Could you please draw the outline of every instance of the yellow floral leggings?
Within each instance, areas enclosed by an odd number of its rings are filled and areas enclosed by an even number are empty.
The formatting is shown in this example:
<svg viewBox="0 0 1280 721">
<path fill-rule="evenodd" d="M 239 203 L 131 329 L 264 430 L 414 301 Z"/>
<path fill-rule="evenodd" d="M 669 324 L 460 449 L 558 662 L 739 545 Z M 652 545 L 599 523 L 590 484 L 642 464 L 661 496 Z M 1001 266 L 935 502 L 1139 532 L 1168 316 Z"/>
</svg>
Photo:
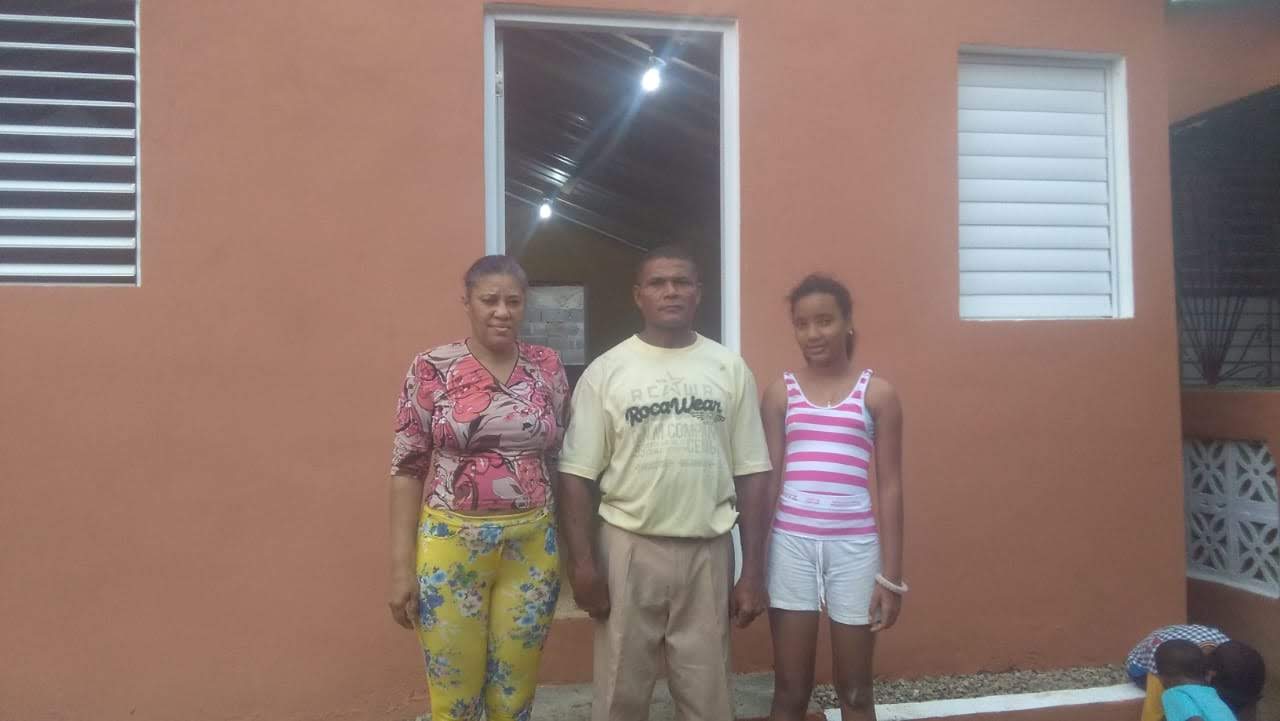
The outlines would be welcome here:
<svg viewBox="0 0 1280 721">
<path fill-rule="evenodd" d="M 417 566 L 419 585 L 419 639 L 424 652 L 433 721 L 527 721 L 530 717 L 540 657 L 554 615 L 560 584 L 556 531 L 552 513 L 547 508 L 503 516 L 469 517 L 423 507 L 418 537 Z"/>
</svg>

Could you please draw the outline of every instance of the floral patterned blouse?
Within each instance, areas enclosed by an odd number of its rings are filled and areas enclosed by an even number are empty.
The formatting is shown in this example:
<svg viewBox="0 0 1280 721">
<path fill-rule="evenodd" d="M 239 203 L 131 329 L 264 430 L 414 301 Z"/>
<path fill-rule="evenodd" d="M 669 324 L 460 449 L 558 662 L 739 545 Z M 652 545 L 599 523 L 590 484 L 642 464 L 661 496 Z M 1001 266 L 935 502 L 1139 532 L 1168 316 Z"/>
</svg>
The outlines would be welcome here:
<svg viewBox="0 0 1280 721">
<path fill-rule="evenodd" d="M 465 341 L 443 345 L 418 355 L 410 367 L 399 399 L 391 474 L 424 479 L 424 500 L 429 507 L 462 513 L 514 512 L 546 506 L 550 500 L 551 464 L 559 451 L 565 428 L 569 387 L 559 356 L 549 348 L 520 342 L 517 361 L 509 378 L 501 383 L 469 350 Z"/>
</svg>

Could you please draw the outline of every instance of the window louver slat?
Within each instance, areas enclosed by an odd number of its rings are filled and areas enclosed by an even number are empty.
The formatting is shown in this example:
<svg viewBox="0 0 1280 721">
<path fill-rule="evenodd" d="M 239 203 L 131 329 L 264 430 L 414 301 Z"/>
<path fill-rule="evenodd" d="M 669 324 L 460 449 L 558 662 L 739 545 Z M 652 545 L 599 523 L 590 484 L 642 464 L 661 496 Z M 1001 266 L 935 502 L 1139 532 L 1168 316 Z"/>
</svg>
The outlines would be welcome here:
<svg viewBox="0 0 1280 721">
<path fill-rule="evenodd" d="M 105 45 L 87 45 L 63 43 L 44 43 L 0 41 L 0 49 L 54 52 L 97 53 L 112 53 L 131 54 L 135 52 L 133 48 Z"/>
<path fill-rule="evenodd" d="M 135 22 L 131 19 L 86 17 L 72 17 L 53 15 L 16 14 L 6 13 L 0 13 L 0 21 L 16 23 L 24 22 L 42 24 L 60 24 L 135 27 Z"/>
<path fill-rule="evenodd" d="M 15 192 L 53 192 L 82 193 L 134 193 L 136 189 L 136 184 L 130 183 L 60 182 L 38 181 L 18 181 L 0 180 L 0 192 L 8 191 Z"/>
<path fill-rule="evenodd" d="M 79 237 L 69 236 L 57 237 L 35 236 L 0 236 L 0 248 L 42 249 L 59 248 L 84 249 L 131 249 L 135 247 L 136 243 L 134 238 L 119 237 Z"/>
<path fill-rule="evenodd" d="M 980 132 L 961 132 L 959 136 L 959 150 L 962 155 L 1079 158 L 1107 158 L 1106 139 L 1100 136 Z"/>
<path fill-rule="evenodd" d="M 975 202 L 990 201 L 1036 203 L 1072 203 L 1107 204 L 1109 200 L 1107 184 L 1103 182 L 1079 181 L 1038 181 L 995 179 L 962 179 L 959 183 L 959 198 L 962 202 L 969 201 Z"/>
<path fill-rule="evenodd" d="M 132 128 L 110 128 L 59 126 L 17 125 L 0 124 L 0 135 L 64 136 L 87 137 L 105 137 L 132 138 L 136 137 L 136 131 Z"/>
<path fill-rule="evenodd" d="M 17 164 L 95 165 L 134 165 L 136 161 L 136 156 L 85 155 L 71 154 L 41 153 L 0 153 L 0 164 L 12 163 Z"/>
<path fill-rule="evenodd" d="M 131 81 L 135 79 L 133 75 L 102 73 L 72 72 L 43 71 L 35 70 L 20 70 L 0 69 L 0 77 L 40 78 L 93 80 L 110 81 Z"/>
<path fill-rule="evenodd" d="M 1108 229 L 1093 227 L 1011 226 L 989 226 L 968 225 L 960 227 L 960 248 L 1111 248 Z"/>
</svg>

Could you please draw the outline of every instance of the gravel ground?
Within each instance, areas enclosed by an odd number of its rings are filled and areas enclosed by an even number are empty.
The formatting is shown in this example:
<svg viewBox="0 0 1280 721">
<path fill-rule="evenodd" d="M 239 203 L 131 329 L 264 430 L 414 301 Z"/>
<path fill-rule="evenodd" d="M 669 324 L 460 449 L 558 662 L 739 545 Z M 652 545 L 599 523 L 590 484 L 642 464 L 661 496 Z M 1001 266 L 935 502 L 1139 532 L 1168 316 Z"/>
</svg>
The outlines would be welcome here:
<svg viewBox="0 0 1280 721">
<path fill-rule="evenodd" d="M 876 681 L 874 695 L 877 704 L 969 698 L 993 695 L 1072 689 L 1113 685 L 1129 681 L 1121 665 L 1112 666 L 1075 668 L 1046 671 L 1015 671 L 996 673 L 980 673 L 971 675 L 930 677 L 908 680 Z M 815 687 L 813 702 L 823 709 L 837 706 L 834 689 L 829 685 Z"/>
</svg>

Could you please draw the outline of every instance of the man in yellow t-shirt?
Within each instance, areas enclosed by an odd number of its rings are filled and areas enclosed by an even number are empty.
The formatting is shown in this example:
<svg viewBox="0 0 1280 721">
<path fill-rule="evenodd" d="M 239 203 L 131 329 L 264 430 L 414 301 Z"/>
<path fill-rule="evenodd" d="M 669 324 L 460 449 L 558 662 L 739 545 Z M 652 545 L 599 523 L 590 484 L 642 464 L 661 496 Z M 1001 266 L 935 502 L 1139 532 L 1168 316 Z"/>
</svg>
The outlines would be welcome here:
<svg viewBox="0 0 1280 721">
<path fill-rule="evenodd" d="M 754 380 L 741 357 L 692 330 L 701 290 L 693 257 L 680 247 L 664 246 L 648 253 L 641 265 L 633 292 L 645 329 L 597 358 L 585 371 L 573 395 L 570 424 L 559 459 L 558 507 L 561 529 L 568 547 L 568 575 L 578 605 L 595 619 L 593 721 L 631 721 L 646 718 L 661 659 L 666 659 L 668 682 L 680 717 L 692 721 L 727 721 L 733 718 L 730 684 L 730 622 L 745 627 L 768 606 L 764 591 L 764 549 L 770 517 L 767 477 L 771 466 L 765 443 Z M 742 576 L 733 584 L 734 558 L 730 530 L 738 523 L 743 551 Z M 600 501 L 598 523 L 592 508 L 597 488 Z"/>
</svg>

